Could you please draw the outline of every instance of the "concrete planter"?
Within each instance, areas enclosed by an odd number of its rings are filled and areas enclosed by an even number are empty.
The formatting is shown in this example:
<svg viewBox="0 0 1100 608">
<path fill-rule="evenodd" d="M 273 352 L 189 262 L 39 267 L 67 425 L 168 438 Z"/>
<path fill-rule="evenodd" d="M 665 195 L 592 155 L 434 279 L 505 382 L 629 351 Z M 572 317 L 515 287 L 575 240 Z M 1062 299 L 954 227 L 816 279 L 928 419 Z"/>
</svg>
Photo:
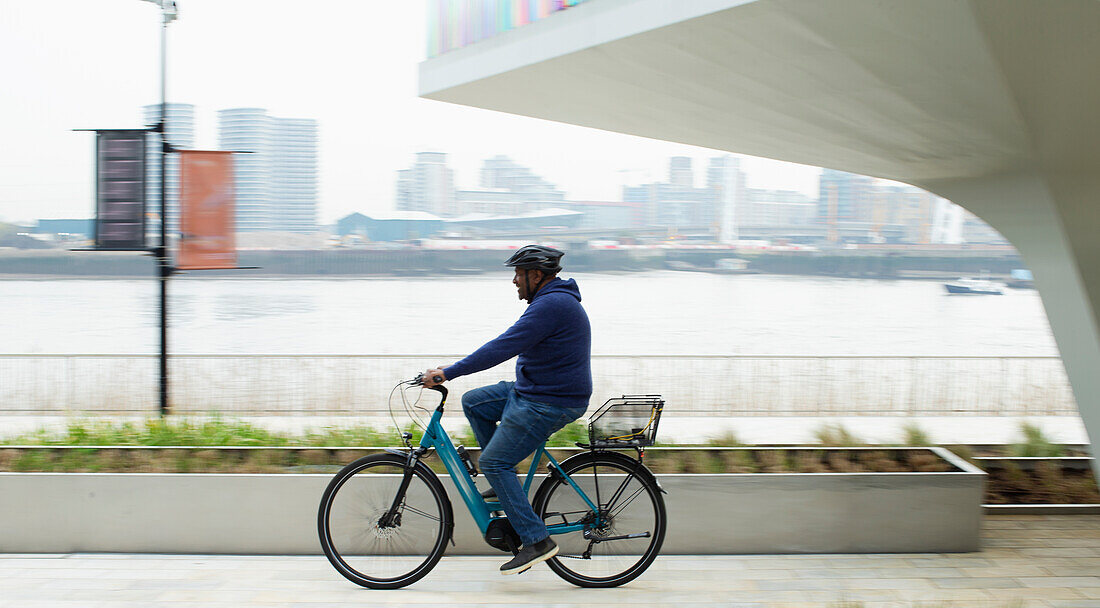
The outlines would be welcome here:
<svg viewBox="0 0 1100 608">
<path fill-rule="evenodd" d="M 928 448 L 952 466 L 950 471 L 922 473 L 819 473 L 679 474 L 659 475 L 668 508 L 669 522 L 664 554 L 956 552 L 978 551 L 984 473 L 943 449 Z M 178 474 L 0 473 L 0 552 L 129 552 L 268 554 L 320 554 L 315 522 L 319 499 L 331 476 L 326 474 Z M 456 514 L 456 546 L 448 548 L 448 554 L 495 554 L 485 545 L 447 478 L 443 478 Z"/>
</svg>

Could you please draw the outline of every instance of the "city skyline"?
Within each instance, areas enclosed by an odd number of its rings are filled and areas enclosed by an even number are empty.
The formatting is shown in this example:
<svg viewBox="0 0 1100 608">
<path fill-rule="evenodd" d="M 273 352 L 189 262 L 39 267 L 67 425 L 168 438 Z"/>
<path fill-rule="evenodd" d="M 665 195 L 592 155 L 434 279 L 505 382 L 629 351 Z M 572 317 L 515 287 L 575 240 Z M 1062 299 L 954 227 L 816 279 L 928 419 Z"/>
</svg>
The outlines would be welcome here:
<svg viewBox="0 0 1100 608">
<path fill-rule="evenodd" d="M 340 2 L 303 10 L 296 2 L 273 0 L 261 11 L 244 0 L 187 0 L 180 3 L 180 18 L 168 27 L 168 102 L 195 105 L 196 148 L 216 149 L 216 108 L 265 107 L 274 115 L 317 118 L 319 125 L 319 222 L 328 224 L 354 210 L 391 208 L 395 186 L 393 175 L 419 151 L 447 151 L 452 159 L 458 188 L 476 188 L 481 160 L 501 153 L 537 171 L 576 200 L 616 200 L 623 185 L 646 183 L 662 178 L 668 156 L 691 156 L 699 163 L 716 151 L 427 101 L 416 96 L 417 63 L 425 57 L 426 20 L 422 3 L 375 4 Z M 71 129 L 142 127 L 140 107 L 159 102 L 159 16 L 154 5 L 134 1 L 101 5 L 71 0 L 44 4 L 27 1 L 4 3 L 0 10 L 0 49 L 21 61 L 6 63 L 1 76 L 11 94 L 0 98 L 0 123 L 12 144 L 0 151 L 0 221 L 31 221 L 42 218 L 90 217 L 93 211 L 94 177 L 91 136 Z M 744 157 L 750 185 L 814 192 L 819 169 Z M 312 34 L 299 27 L 303 15 L 326 25 L 324 34 Z M 286 44 L 286 31 L 300 32 L 295 44 Z"/>
</svg>

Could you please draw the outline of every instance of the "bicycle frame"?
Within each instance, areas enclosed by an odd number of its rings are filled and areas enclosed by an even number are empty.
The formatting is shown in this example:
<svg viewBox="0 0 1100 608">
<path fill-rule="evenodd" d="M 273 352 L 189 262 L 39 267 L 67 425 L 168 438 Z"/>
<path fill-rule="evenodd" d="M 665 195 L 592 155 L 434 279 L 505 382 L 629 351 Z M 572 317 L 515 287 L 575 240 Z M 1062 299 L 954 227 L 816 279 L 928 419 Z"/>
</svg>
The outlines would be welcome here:
<svg viewBox="0 0 1100 608">
<path fill-rule="evenodd" d="M 500 502 L 488 502 L 480 495 L 474 482 L 461 459 L 453 443 L 442 426 L 441 420 L 446 400 L 447 392 L 445 387 L 437 385 L 430 388 L 441 393 L 442 400 L 434 412 L 419 443 L 422 450 L 435 449 L 482 534 L 485 534 L 491 521 L 503 518 L 492 516 L 493 511 L 501 511 Z M 532 462 L 523 485 L 524 492 L 528 495 L 538 467 L 543 455 L 548 459 L 548 466 L 557 472 L 577 493 L 596 516 L 595 521 L 587 525 L 599 525 L 599 509 L 573 480 L 561 470 L 559 463 L 546 449 L 544 444 L 535 451 Z M 562 523 L 547 525 L 548 532 L 552 535 L 580 531 L 585 528 L 585 524 L 574 524 Z"/>
</svg>

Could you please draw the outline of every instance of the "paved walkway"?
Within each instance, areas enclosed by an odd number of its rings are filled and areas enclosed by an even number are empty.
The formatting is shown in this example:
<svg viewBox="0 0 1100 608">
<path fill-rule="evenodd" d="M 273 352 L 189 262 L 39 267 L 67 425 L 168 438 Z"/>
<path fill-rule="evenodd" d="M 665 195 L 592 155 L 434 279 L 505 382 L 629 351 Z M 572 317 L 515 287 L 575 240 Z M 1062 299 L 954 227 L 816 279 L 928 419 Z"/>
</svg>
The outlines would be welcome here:
<svg viewBox="0 0 1100 608">
<path fill-rule="evenodd" d="M 97 554 L 0 556 L 0 608 L 193 607 L 213 608 L 278 606 L 312 608 L 355 606 L 418 608 L 465 606 L 673 606 L 878 608 L 1023 607 L 1100 608 L 1100 515 L 1066 516 L 994 516 L 986 518 L 983 551 L 971 554 L 918 554 L 759 556 L 664 556 L 644 576 L 625 587 L 607 590 L 578 589 L 560 580 L 543 565 L 519 576 L 504 577 L 495 573 L 502 558 L 446 557 L 425 579 L 401 591 L 363 590 L 340 578 L 322 557 L 248 556 L 179 556 Z"/>
</svg>

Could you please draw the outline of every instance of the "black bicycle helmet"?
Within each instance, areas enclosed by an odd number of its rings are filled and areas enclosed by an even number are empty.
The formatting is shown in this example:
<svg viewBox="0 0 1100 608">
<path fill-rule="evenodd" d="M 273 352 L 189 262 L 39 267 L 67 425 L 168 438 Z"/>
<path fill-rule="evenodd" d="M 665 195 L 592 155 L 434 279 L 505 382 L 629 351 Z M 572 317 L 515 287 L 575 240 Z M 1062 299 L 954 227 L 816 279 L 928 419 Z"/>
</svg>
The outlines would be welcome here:
<svg viewBox="0 0 1100 608">
<path fill-rule="evenodd" d="M 517 250 L 504 264 L 506 266 L 527 269 L 535 269 L 547 272 L 556 272 L 561 270 L 560 259 L 565 253 L 550 247 L 539 245 L 527 245 Z"/>
</svg>

